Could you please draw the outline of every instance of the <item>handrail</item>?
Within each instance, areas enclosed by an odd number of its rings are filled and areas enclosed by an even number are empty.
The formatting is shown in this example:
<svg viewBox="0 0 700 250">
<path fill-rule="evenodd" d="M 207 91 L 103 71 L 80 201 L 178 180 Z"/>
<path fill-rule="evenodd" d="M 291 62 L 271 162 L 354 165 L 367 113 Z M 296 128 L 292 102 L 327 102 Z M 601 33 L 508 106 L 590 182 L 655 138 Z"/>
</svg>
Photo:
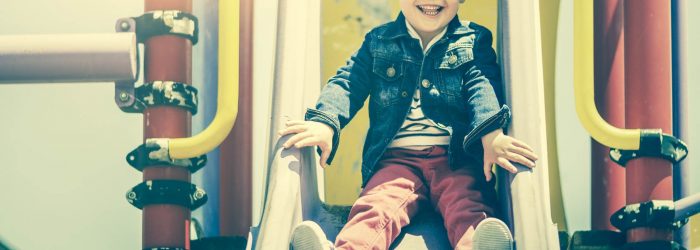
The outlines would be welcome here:
<svg viewBox="0 0 700 250">
<path fill-rule="evenodd" d="M 593 1 L 583 0 L 576 0 L 574 4 L 574 85 L 576 109 L 579 119 L 584 127 L 591 135 L 595 140 L 608 147 L 627 150 L 636 150 L 640 148 L 640 141 L 642 130 L 638 129 L 623 129 L 615 127 L 606 122 L 599 114 L 594 101 L 594 66 L 593 53 L 594 49 L 593 40 Z M 659 128 L 658 133 L 661 133 Z"/>
<path fill-rule="evenodd" d="M 45 83 L 108 82 L 122 81 L 133 82 L 138 78 L 138 57 L 135 33 L 67 34 L 42 34 L 4 35 L 0 36 L 0 84 Z"/>
<path fill-rule="evenodd" d="M 228 135 L 234 124 L 238 112 L 239 68 L 239 8 L 238 1 L 224 0 L 219 0 L 219 36 L 218 79 L 217 110 L 214 118 L 207 128 L 196 135 L 188 138 L 152 138 L 147 140 L 152 140 L 159 145 L 167 145 L 170 159 L 182 159 L 196 157 L 207 153 L 221 144 Z"/>
</svg>

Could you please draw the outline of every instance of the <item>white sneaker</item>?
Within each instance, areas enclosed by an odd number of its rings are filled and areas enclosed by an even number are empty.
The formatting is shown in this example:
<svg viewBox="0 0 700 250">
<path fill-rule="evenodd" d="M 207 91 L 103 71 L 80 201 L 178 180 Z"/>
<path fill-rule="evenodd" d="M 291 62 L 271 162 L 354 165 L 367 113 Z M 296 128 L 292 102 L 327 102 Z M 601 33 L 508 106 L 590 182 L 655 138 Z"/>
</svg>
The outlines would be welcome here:
<svg viewBox="0 0 700 250">
<path fill-rule="evenodd" d="M 292 234 L 292 238 L 290 243 L 291 249 L 296 250 L 330 250 L 334 249 L 333 244 L 327 239 L 325 234 L 321 228 L 318 224 L 312 221 L 304 221 L 295 227 Z"/>
<path fill-rule="evenodd" d="M 473 249 L 478 250 L 513 250 L 513 237 L 507 225 L 501 220 L 494 218 L 486 218 L 478 224 L 475 230 L 473 238 Z"/>
</svg>

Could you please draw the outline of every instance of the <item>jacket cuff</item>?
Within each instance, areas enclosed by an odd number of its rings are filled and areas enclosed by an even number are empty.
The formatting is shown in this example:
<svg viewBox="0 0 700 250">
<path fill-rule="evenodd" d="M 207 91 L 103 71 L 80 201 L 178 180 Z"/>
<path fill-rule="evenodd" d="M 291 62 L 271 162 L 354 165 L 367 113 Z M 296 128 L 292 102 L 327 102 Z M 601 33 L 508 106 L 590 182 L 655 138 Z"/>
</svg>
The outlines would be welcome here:
<svg viewBox="0 0 700 250">
<path fill-rule="evenodd" d="M 467 154 L 471 156 L 480 161 L 482 161 L 483 155 L 483 146 L 481 142 L 481 138 L 485 135 L 498 129 L 505 129 L 508 125 L 510 121 L 511 115 L 510 109 L 507 105 L 503 105 L 501 109 L 495 114 L 485 120 L 475 128 L 470 131 L 465 137 L 463 143 L 463 148 Z"/>
<path fill-rule="evenodd" d="M 319 122 L 327 125 L 333 129 L 332 149 L 326 162 L 326 164 L 330 164 L 332 161 L 337 150 L 339 143 L 340 133 L 341 129 L 340 127 L 340 123 L 337 119 L 326 113 L 322 111 L 316 109 L 308 108 L 305 117 L 305 121 L 310 121 Z M 320 156 L 322 152 L 320 148 L 317 148 L 317 152 Z"/>
</svg>

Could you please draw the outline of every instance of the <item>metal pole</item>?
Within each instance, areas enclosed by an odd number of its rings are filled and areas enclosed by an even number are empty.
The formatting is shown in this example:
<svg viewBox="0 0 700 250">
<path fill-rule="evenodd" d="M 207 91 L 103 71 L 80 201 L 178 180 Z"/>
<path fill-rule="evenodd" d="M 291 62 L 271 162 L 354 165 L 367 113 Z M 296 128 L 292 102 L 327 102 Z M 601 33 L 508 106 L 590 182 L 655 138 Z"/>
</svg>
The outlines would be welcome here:
<svg viewBox="0 0 700 250">
<path fill-rule="evenodd" d="M 700 193 L 699 193 L 686 197 L 675 202 L 675 213 L 676 211 L 675 219 L 687 218 L 696 214 L 700 213 Z"/>
<path fill-rule="evenodd" d="M 240 0 L 240 41 L 239 54 L 240 58 L 239 71 L 239 106 L 237 120 L 231 132 L 221 145 L 220 164 L 220 232 L 221 236 L 231 236 L 246 237 L 252 223 L 252 101 L 252 84 L 253 64 L 252 60 L 253 45 L 252 41 L 253 13 L 253 0 Z"/>
<path fill-rule="evenodd" d="M 621 0 L 595 0 L 594 5 L 595 10 L 594 15 L 594 60 L 595 98 L 596 106 L 602 117 L 612 125 L 618 127 L 625 127 L 624 62 L 623 4 Z M 592 139 L 591 144 L 591 230 L 617 230 L 611 224 L 609 219 L 612 214 L 625 205 L 625 169 L 612 161 L 608 155 L 610 148 L 603 145 Z"/>
<path fill-rule="evenodd" d="M 671 10 L 669 1 L 647 0 L 624 1 L 625 57 L 625 74 L 626 86 L 625 90 L 626 102 L 625 109 L 626 128 L 661 128 L 665 133 L 672 134 L 671 75 Z M 629 161 L 626 167 L 626 200 L 628 204 L 645 202 L 651 200 L 673 200 L 672 164 L 662 158 L 639 158 Z M 672 241 L 672 230 L 667 228 L 640 227 L 627 230 L 627 241 L 631 243 L 655 240 Z"/>
<path fill-rule="evenodd" d="M 191 53 L 192 45 L 190 40 L 181 37 L 165 35 L 153 37 L 145 42 L 145 68 L 144 77 L 145 81 L 165 80 L 181 82 L 191 84 Z M 161 204 L 155 204 L 143 207 L 143 228 L 142 235 L 144 248 L 163 247 L 173 247 L 189 249 L 189 232 L 190 210 L 182 206 Z M 148 138 L 172 138 L 189 137 L 191 129 L 191 116 L 187 110 L 172 107 L 161 106 L 147 108 L 144 112 L 144 140 Z M 179 167 L 158 166 L 143 169 L 143 180 L 165 179 L 185 181 L 190 182 L 190 174 L 187 169 Z M 145 0 L 145 11 L 164 10 L 178 10 L 192 14 L 192 0 Z"/>
<path fill-rule="evenodd" d="M 688 105 L 687 70 L 686 66 L 687 60 L 687 28 L 686 24 L 687 12 L 687 8 L 686 0 L 671 0 L 672 16 L 672 29 L 673 77 L 673 87 L 674 125 L 673 129 L 675 137 L 684 139 L 684 141 L 690 145 L 688 133 L 688 116 L 689 112 Z M 673 172 L 674 180 L 674 200 L 679 200 L 688 195 L 689 191 L 690 175 L 690 163 L 688 158 L 686 160 L 676 165 Z M 685 226 L 675 232 L 674 239 L 682 246 L 689 248 L 690 226 Z"/>
<path fill-rule="evenodd" d="M 42 35 L 14 35 L 0 36 L 0 83 L 49 83 L 100 82 L 133 81 L 137 76 L 137 56 L 136 37 L 134 33 L 109 33 L 107 34 L 64 34 Z"/>
</svg>

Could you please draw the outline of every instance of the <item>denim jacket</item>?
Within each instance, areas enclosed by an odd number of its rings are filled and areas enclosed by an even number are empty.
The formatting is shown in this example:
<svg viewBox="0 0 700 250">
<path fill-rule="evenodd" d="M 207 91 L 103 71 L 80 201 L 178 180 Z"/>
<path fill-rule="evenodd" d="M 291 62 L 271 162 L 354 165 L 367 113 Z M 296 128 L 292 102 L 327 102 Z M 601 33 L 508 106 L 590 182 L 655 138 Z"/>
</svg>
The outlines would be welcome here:
<svg viewBox="0 0 700 250">
<path fill-rule="evenodd" d="M 457 16 L 448 24 L 446 34 L 424 54 L 418 40 L 409 36 L 403 14 L 399 14 L 396 20 L 373 29 L 367 34 L 361 47 L 337 72 L 323 89 L 315 108 L 306 110 L 305 120 L 325 123 L 334 130 L 332 153 L 326 163 L 330 164 L 338 147 L 341 129 L 351 120 L 369 96 L 369 114 L 370 124 L 363 149 L 362 164 L 363 187 L 375 172 L 374 168 L 399 130 L 409 111 L 415 89 L 420 89 L 422 112 L 435 122 L 453 128 L 448 151 L 450 167 L 465 166 L 466 161 L 482 163 L 483 157 L 482 136 L 499 128 L 504 128 L 511 117 L 508 106 L 500 106 L 503 100 L 501 77 L 496 55 L 492 47 L 492 35 L 488 29 L 472 22 L 460 22 Z"/>
</svg>

